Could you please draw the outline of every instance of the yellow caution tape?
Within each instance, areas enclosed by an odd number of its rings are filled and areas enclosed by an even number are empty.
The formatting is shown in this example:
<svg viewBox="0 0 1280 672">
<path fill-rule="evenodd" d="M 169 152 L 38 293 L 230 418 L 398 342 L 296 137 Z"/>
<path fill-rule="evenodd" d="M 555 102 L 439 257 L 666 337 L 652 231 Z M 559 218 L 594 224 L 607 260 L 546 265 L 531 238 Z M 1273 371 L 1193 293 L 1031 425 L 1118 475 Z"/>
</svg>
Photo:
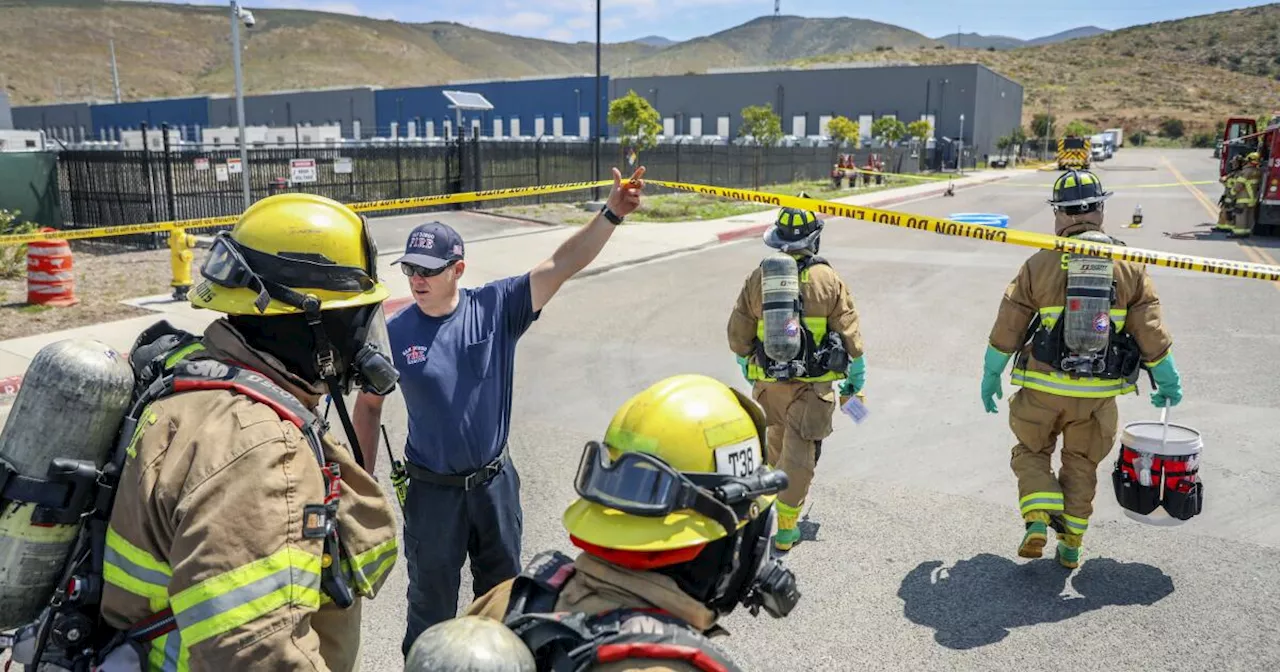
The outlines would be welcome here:
<svg viewBox="0 0 1280 672">
<path fill-rule="evenodd" d="M 823 214 L 957 237 L 1086 255 L 1200 272 L 1276 282 L 1280 280 L 1280 266 L 1194 256 L 1083 241 L 1034 232 L 996 228 L 920 215 L 758 191 L 646 179 L 645 183 L 698 194 L 776 206 L 804 208 Z M 492 190 L 348 204 L 356 212 L 372 212 L 531 196 L 601 187 L 612 187 L 612 180 L 597 181 Z M 0 246 L 26 243 L 38 240 L 95 238 L 181 229 L 204 228 L 236 223 L 238 216 L 221 217 L 86 229 L 0 236 Z"/>
<path fill-rule="evenodd" d="M 1106 258 L 1228 276 L 1280 282 L 1280 266 L 1175 254 L 1160 251 L 1090 242 L 1027 231 L 1004 229 L 925 216 L 806 198 L 736 189 L 651 180 L 646 179 L 646 183 L 707 195 L 767 204 L 775 206 L 801 208 L 832 216 L 859 220 L 951 236 Z"/>
<path fill-rule="evenodd" d="M 353 210 L 360 213 L 405 209 L 548 194 L 599 187 L 613 187 L 612 179 L 592 182 L 582 182 L 470 192 L 433 196 L 383 200 L 347 205 Z M 99 238 L 167 231 L 178 229 L 196 229 L 235 224 L 241 215 L 233 215 L 198 219 L 80 229 L 72 229 L 0 236 L 0 246 L 17 245 L 44 240 L 73 240 Z"/>
</svg>

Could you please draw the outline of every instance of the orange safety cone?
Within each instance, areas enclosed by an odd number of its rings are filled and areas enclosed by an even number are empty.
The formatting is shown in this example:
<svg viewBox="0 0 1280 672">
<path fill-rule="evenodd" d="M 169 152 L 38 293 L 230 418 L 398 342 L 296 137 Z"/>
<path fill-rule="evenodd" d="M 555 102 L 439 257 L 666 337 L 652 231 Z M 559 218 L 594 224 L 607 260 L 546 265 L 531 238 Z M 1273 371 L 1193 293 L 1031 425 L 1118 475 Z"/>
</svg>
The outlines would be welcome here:
<svg viewBox="0 0 1280 672">
<path fill-rule="evenodd" d="M 74 292 L 73 258 L 68 241 L 60 238 L 28 242 L 27 259 L 27 276 L 28 296 L 27 300 L 29 304 L 64 307 L 80 303 Z M 56 230 L 45 226 L 41 232 L 50 232 Z"/>
</svg>

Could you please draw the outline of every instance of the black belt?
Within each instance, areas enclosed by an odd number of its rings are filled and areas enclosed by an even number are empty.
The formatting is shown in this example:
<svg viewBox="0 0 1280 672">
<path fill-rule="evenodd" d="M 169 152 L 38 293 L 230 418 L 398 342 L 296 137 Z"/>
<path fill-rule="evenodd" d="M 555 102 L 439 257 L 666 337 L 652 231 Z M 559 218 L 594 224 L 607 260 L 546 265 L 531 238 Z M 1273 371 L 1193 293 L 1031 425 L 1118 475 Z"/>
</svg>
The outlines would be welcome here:
<svg viewBox="0 0 1280 672">
<path fill-rule="evenodd" d="M 500 455 L 488 464 L 475 471 L 458 474 L 441 474 L 433 472 L 406 460 L 405 468 L 411 479 L 448 487 L 460 487 L 467 491 L 483 486 L 500 474 L 504 467 L 508 456 L 508 446 L 504 444 Z"/>
</svg>

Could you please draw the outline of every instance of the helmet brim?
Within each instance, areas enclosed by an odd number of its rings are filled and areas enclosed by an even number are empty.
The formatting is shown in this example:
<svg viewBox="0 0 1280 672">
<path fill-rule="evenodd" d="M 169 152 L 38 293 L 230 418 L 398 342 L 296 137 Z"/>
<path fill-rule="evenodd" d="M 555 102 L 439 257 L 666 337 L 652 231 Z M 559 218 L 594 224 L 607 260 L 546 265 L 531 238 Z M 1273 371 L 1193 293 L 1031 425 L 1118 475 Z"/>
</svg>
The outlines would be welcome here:
<svg viewBox="0 0 1280 672">
<path fill-rule="evenodd" d="M 188 292 L 189 301 L 195 308 L 203 308 L 231 315 L 247 315 L 274 316 L 301 313 L 301 309 L 275 299 L 271 300 L 264 311 L 259 312 L 255 305 L 259 293 L 247 288 L 228 288 L 203 279 Z M 321 302 L 321 311 L 363 306 L 382 302 L 389 298 L 390 293 L 386 285 L 378 281 L 371 290 L 357 294 L 311 289 L 301 289 L 296 291 L 314 294 Z"/>
<path fill-rule="evenodd" d="M 767 246 L 784 252 L 797 251 L 811 248 L 813 244 L 821 233 L 821 229 L 814 232 L 802 239 L 794 241 L 786 240 L 779 236 L 779 228 L 775 225 L 766 230 L 763 237 L 764 242 Z"/>
<path fill-rule="evenodd" d="M 1080 205 L 1087 205 L 1102 202 L 1110 198 L 1114 192 L 1107 191 L 1099 196 L 1081 199 L 1066 201 L 1055 201 L 1051 199 L 1047 201 L 1052 207 L 1068 207 Z"/>
<path fill-rule="evenodd" d="M 726 536 L 726 532 L 722 526 L 710 518 L 687 510 L 678 511 L 660 518 L 635 516 L 579 498 L 566 509 L 562 518 L 563 525 L 570 534 L 591 544 L 607 548 L 630 551 L 660 551 L 686 548 L 715 541 Z"/>
</svg>

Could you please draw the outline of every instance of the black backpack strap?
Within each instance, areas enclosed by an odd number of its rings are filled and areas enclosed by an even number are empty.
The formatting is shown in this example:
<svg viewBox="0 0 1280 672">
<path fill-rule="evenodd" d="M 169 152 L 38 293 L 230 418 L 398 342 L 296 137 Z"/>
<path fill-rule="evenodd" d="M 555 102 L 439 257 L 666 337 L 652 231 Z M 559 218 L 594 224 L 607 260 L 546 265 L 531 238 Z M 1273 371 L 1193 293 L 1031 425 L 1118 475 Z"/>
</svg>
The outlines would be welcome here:
<svg viewBox="0 0 1280 672">
<path fill-rule="evenodd" d="M 537 555 L 513 581 L 505 618 L 509 619 L 527 614 L 537 614 L 554 612 L 559 595 L 564 586 L 575 572 L 573 560 L 559 551 L 545 551 Z"/>
</svg>

